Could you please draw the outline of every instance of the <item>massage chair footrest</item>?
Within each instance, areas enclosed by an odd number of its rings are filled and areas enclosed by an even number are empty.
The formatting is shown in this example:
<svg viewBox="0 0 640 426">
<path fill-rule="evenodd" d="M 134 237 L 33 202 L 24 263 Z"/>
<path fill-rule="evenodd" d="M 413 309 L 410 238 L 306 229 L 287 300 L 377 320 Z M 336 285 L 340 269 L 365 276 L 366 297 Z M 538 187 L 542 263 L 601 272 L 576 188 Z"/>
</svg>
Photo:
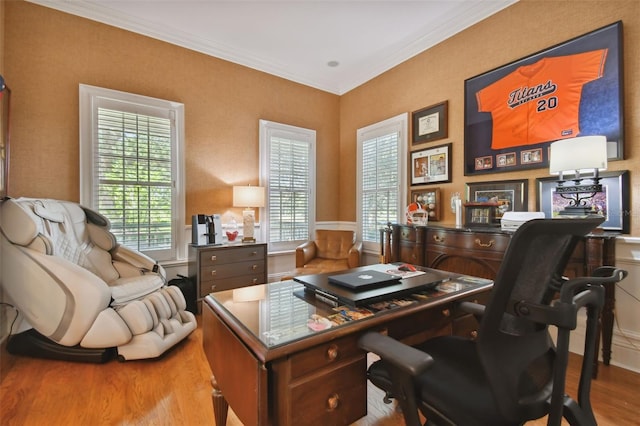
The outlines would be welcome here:
<svg viewBox="0 0 640 426">
<path fill-rule="evenodd" d="M 117 353 L 116 348 L 84 348 L 79 346 L 69 347 L 58 344 L 50 340 L 33 329 L 24 332 L 10 336 L 7 343 L 7 349 L 9 353 L 16 355 L 76 362 L 99 363 L 104 363 L 116 357 Z"/>
</svg>

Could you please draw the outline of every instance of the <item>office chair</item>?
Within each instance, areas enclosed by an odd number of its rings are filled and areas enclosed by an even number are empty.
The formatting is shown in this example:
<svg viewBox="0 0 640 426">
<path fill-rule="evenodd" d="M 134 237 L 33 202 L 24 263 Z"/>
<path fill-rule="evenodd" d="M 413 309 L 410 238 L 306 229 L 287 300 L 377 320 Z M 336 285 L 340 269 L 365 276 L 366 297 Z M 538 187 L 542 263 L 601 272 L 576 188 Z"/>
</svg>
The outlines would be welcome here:
<svg viewBox="0 0 640 426">
<path fill-rule="evenodd" d="M 426 425 L 517 425 L 548 415 L 548 425 L 559 425 L 563 416 L 572 424 L 596 425 L 589 396 L 599 313 L 604 302 L 604 289 L 601 283 L 621 281 L 627 275 L 626 271 L 610 267 L 599 267 L 592 276 L 566 280 L 561 275 L 579 239 L 600 224 L 605 218 L 592 216 L 582 219 L 537 219 L 524 223 L 513 235 L 486 306 L 463 302 L 461 308 L 481 318 L 477 340 L 454 336 L 437 337 L 415 347 L 408 346 L 387 336 L 371 332 L 364 335 L 359 342 L 361 348 L 379 355 L 381 359 L 370 366 L 367 376 L 372 383 L 386 392 L 386 399 L 395 398 L 401 407 L 407 425 L 420 425 L 418 410 L 427 418 Z M 584 352 L 577 401 L 565 395 L 565 376 L 568 360 L 570 330 L 576 329 L 578 310 L 584 306 L 588 312 Z M 558 328 L 557 342 L 555 346 L 548 331 L 550 325 Z"/>
</svg>

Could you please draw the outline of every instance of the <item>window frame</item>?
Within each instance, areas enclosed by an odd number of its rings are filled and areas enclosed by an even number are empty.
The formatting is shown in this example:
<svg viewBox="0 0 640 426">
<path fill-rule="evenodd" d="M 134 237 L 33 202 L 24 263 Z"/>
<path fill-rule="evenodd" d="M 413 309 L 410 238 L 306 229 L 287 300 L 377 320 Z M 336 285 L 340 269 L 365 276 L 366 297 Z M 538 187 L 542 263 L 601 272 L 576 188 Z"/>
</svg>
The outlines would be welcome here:
<svg viewBox="0 0 640 426">
<path fill-rule="evenodd" d="M 265 187 L 267 193 L 265 207 L 261 215 L 260 235 L 262 240 L 267 242 L 268 252 L 281 252 L 292 251 L 303 242 L 310 239 L 315 230 L 316 204 L 316 133 L 315 130 L 259 119 L 260 185 Z M 271 242 L 269 237 L 270 229 L 270 219 L 269 215 L 270 205 L 270 175 L 269 177 L 271 146 L 270 142 L 272 136 L 279 136 L 306 141 L 309 145 L 309 175 L 310 189 L 308 210 L 308 234 L 304 240 L 296 240 L 285 242 Z"/>
<path fill-rule="evenodd" d="M 375 242 L 363 240 L 363 222 L 362 199 L 363 193 L 362 189 L 363 181 L 363 143 L 368 140 L 390 134 L 390 133 L 398 132 L 398 160 L 397 169 L 399 180 L 398 184 L 399 190 L 397 202 L 397 216 L 394 221 L 401 224 L 406 204 L 405 203 L 407 196 L 407 160 L 406 156 L 408 151 L 408 113 L 404 113 L 364 127 L 357 130 L 357 177 L 356 192 L 357 238 L 363 242 L 363 251 L 380 253 L 380 247 L 379 238 Z"/>
<path fill-rule="evenodd" d="M 170 249 L 148 250 L 143 252 L 158 261 L 174 261 L 186 258 L 186 233 L 183 226 L 186 222 L 185 213 L 184 140 L 184 105 L 181 103 L 99 87 L 79 84 L 80 168 L 80 204 L 92 209 L 98 210 L 93 201 L 93 181 L 95 170 L 94 155 L 97 139 L 97 119 L 98 107 L 106 107 L 118 110 L 153 116 L 161 116 L 166 113 L 172 122 L 172 199 L 171 214 L 172 240 Z"/>
</svg>

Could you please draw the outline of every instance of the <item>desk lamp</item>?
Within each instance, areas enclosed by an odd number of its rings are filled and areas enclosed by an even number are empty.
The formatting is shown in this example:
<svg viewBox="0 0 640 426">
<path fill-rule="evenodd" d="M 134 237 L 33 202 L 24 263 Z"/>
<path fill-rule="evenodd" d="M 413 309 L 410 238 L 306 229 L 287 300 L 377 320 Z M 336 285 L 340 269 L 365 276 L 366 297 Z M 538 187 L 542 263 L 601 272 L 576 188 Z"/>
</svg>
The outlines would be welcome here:
<svg viewBox="0 0 640 426">
<path fill-rule="evenodd" d="M 255 222 L 255 212 L 253 208 L 257 208 L 264 207 L 265 203 L 265 188 L 256 186 L 233 186 L 233 203 L 234 207 L 243 207 L 243 237 L 242 242 L 257 242 L 254 236 Z"/>
<path fill-rule="evenodd" d="M 586 203 L 594 196 L 603 190 L 600 181 L 599 172 L 607 169 L 607 142 L 605 136 L 585 136 L 565 139 L 554 142 L 550 145 L 550 174 L 558 176 L 556 191 L 562 198 L 569 200 L 569 205 L 559 214 L 564 215 L 584 216 L 592 212 L 591 206 Z M 566 174 L 574 176 L 566 180 Z"/>
</svg>

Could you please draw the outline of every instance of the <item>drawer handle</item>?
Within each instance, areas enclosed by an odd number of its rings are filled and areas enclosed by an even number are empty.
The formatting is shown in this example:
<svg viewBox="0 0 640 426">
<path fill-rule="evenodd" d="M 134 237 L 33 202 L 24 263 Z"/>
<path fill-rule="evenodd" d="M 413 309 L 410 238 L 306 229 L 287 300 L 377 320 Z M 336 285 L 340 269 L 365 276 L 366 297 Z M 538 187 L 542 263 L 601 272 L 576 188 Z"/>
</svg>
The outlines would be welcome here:
<svg viewBox="0 0 640 426">
<path fill-rule="evenodd" d="M 216 255 L 212 255 L 211 257 L 211 261 L 217 261 L 217 257 Z"/>
<path fill-rule="evenodd" d="M 257 251 L 253 251 L 251 254 L 252 256 L 256 256 L 258 254 Z"/>
<path fill-rule="evenodd" d="M 252 280 L 252 284 L 256 284 L 258 283 L 258 279 L 257 278 L 253 278 Z"/>
<path fill-rule="evenodd" d="M 475 243 L 481 247 L 483 247 L 487 248 L 492 247 L 495 242 L 494 240 L 491 240 L 487 243 L 482 243 L 482 242 L 478 237 L 475 241 Z"/>
<path fill-rule="evenodd" d="M 445 317 L 450 317 L 451 313 L 450 309 L 445 309 L 443 310 L 442 311 L 442 315 Z"/>
<path fill-rule="evenodd" d="M 478 335 L 478 331 L 476 330 L 474 330 L 470 332 L 470 337 L 475 340 L 476 339 Z"/>
<path fill-rule="evenodd" d="M 338 394 L 333 393 L 327 400 L 327 410 L 332 411 L 339 407 L 339 398 Z"/>
<path fill-rule="evenodd" d="M 217 272 L 216 270 L 212 270 L 211 273 L 212 276 L 214 276 L 218 273 Z"/>
<path fill-rule="evenodd" d="M 445 238 L 438 235 L 434 235 L 433 238 L 434 241 L 438 243 L 444 243 L 445 239 Z"/>
<path fill-rule="evenodd" d="M 211 285 L 211 290 L 214 291 L 215 291 L 216 287 L 215 283 L 214 285 Z"/>
<path fill-rule="evenodd" d="M 259 265 L 255 264 L 253 266 L 252 264 L 252 269 L 255 270 L 259 267 L 257 266 Z"/>
<path fill-rule="evenodd" d="M 327 350 L 327 358 L 330 362 L 331 361 L 335 360 L 338 356 L 339 353 L 337 345 L 331 344 Z"/>
</svg>

